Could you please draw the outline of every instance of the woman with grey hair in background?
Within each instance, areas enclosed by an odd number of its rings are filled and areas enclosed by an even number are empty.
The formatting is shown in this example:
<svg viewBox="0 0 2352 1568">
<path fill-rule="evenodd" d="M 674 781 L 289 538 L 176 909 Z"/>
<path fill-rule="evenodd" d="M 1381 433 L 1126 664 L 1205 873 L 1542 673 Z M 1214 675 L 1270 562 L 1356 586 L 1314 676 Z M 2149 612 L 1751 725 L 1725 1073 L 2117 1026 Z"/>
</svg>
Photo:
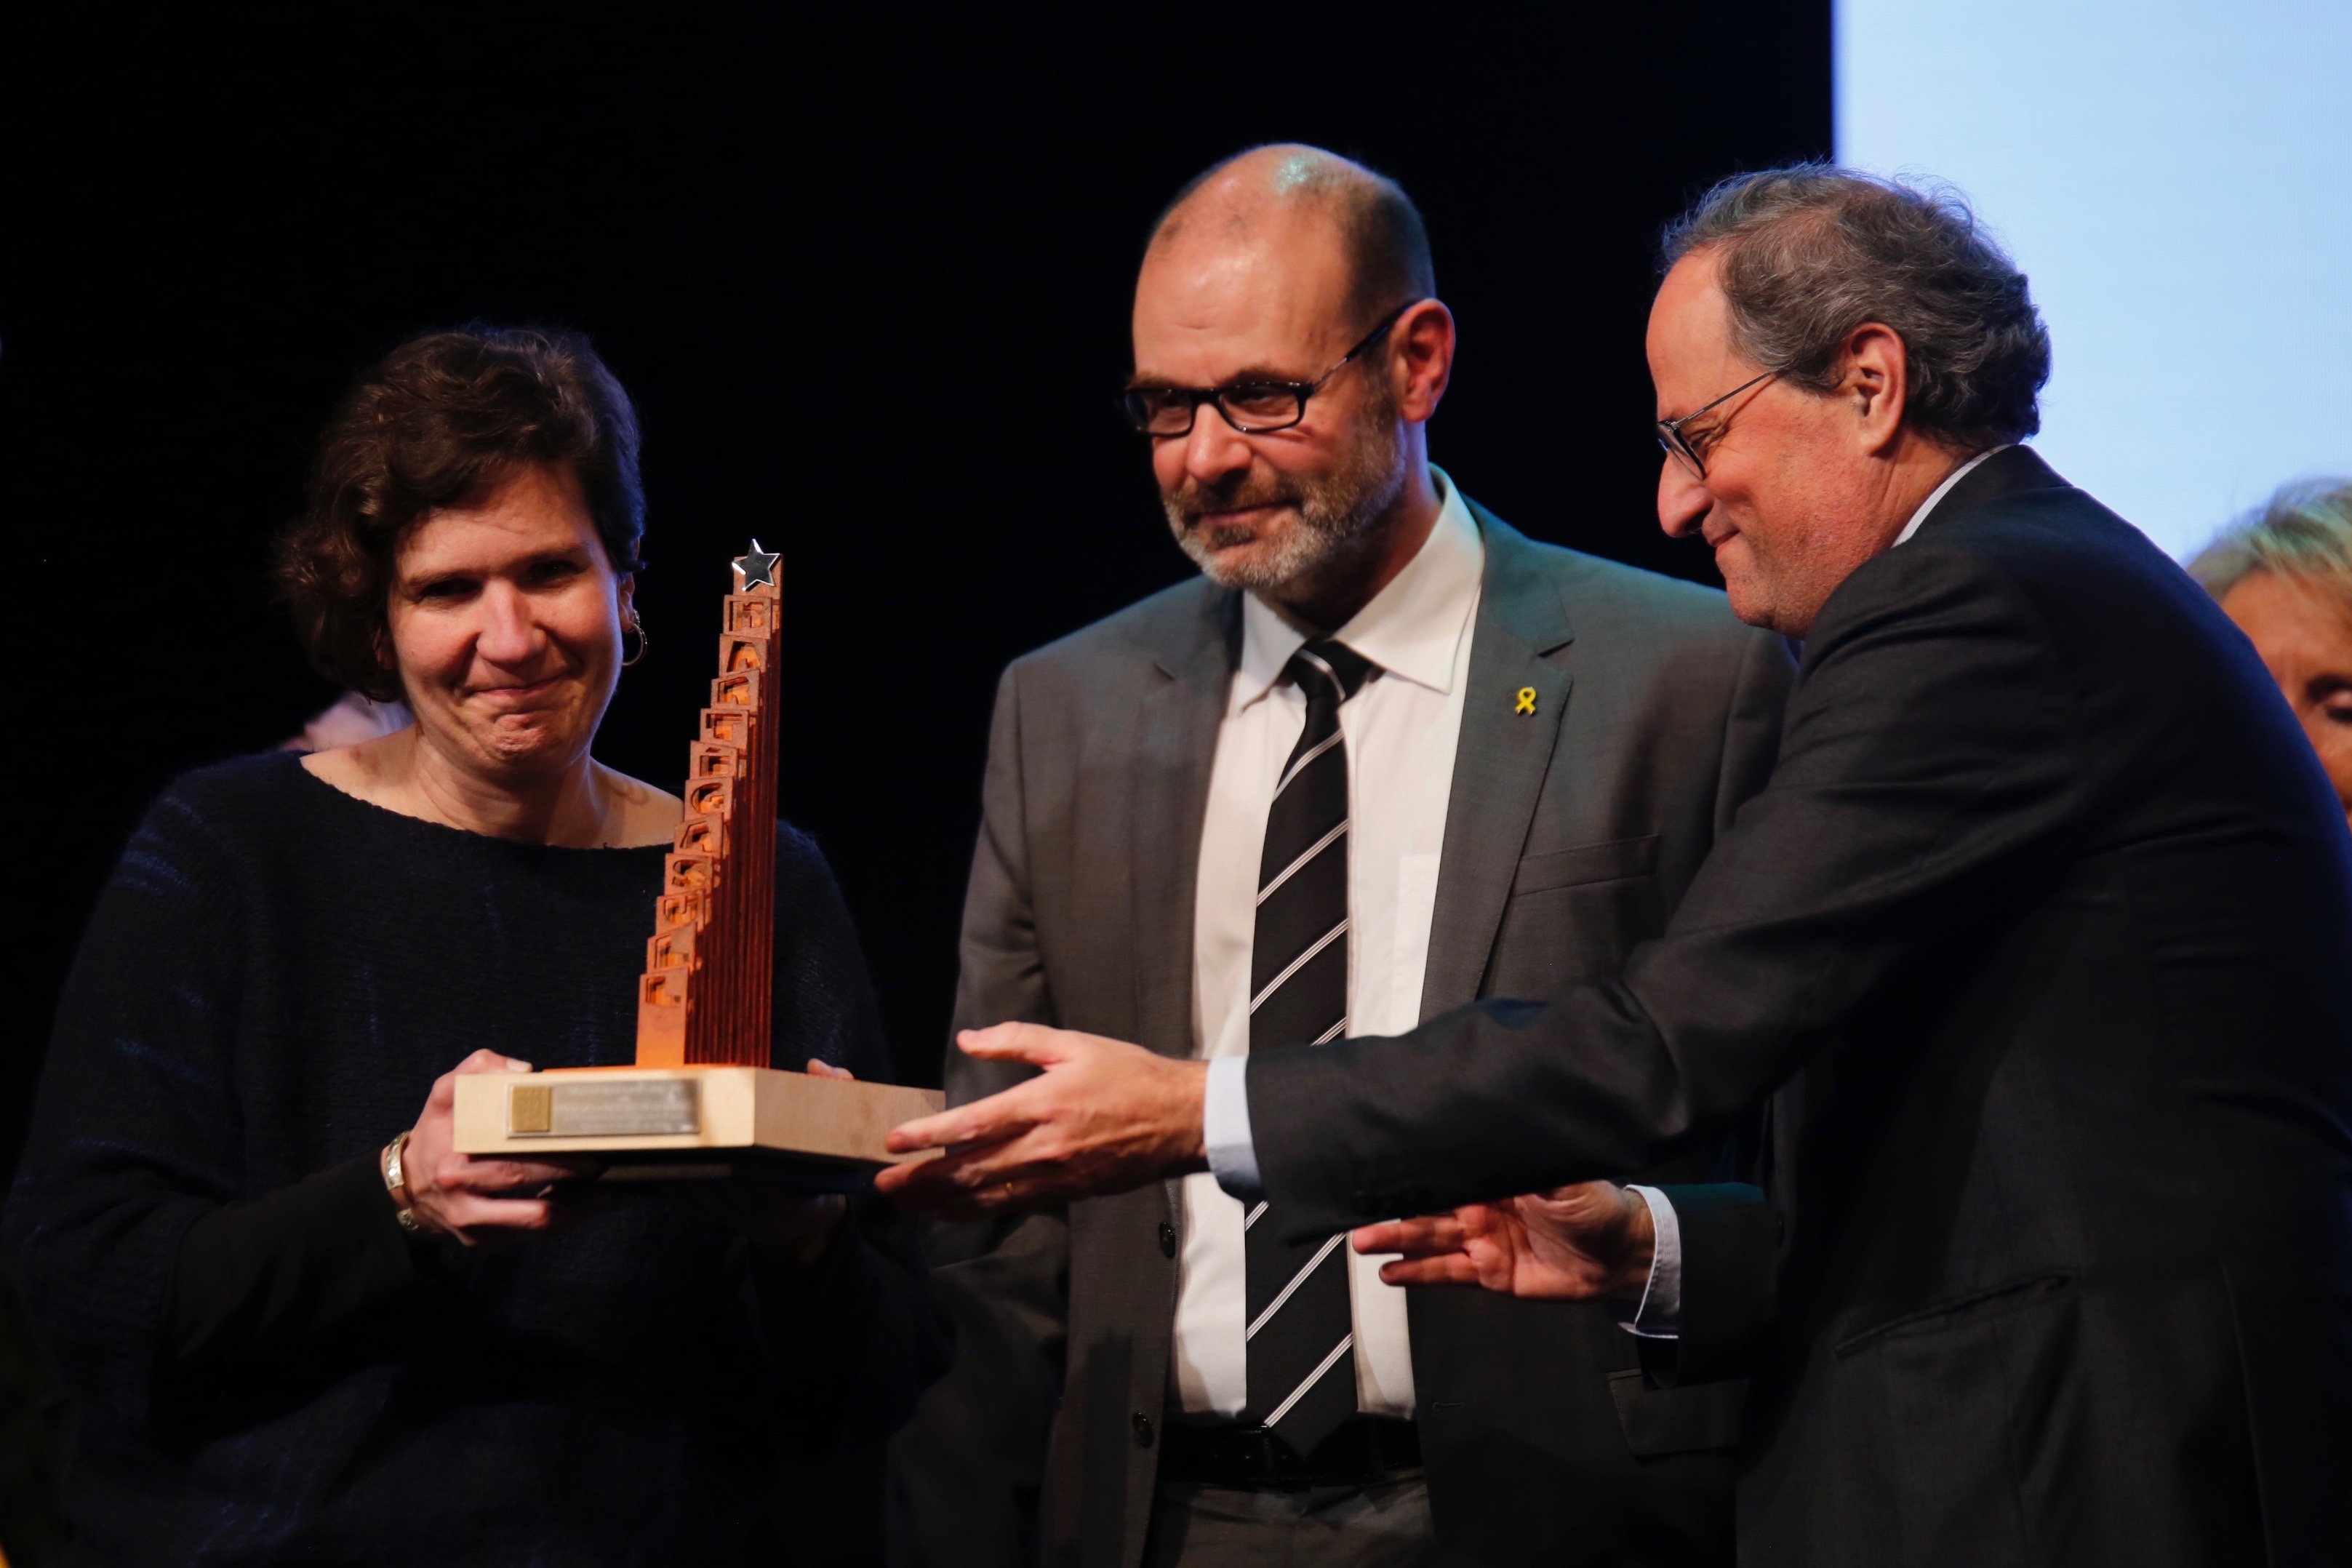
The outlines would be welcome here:
<svg viewBox="0 0 2352 1568">
<path fill-rule="evenodd" d="M 2252 642 L 2304 727 L 2352 822 L 2352 479 L 2304 480 L 2283 488 L 2262 508 L 2224 531 L 2190 563 L 2189 570 Z"/>
</svg>

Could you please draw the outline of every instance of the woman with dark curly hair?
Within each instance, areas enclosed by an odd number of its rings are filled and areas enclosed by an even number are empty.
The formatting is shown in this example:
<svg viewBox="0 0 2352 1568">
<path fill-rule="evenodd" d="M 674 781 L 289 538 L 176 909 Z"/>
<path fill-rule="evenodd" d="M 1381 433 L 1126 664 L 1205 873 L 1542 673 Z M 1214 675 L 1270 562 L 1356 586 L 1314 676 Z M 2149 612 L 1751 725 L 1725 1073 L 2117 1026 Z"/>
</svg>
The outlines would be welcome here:
<svg viewBox="0 0 2352 1568">
<path fill-rule="evenodd" d="M 68 1496 L 86 1560 L 141 1563 L 723 1563 L 790 1560 L 789 1533 L 766 1505 L 780 1458 L 892 1427 L 945 1360 L 945 1338 L 912 1250 L 878 1207 L 744 1185 L 615 1196 L 565 1163 L 469 1159 L 451 1148 L 452 1080 L 462 1072 L 628 1063 L 646 921 L 681 803 L 594 761 L 590 748 L 625 660 L 643 516 L 635 419 L 624 392 L 580 338 L 473 327 L 405 343 L 358 385 L 328 427 L 307 510 L 281 540 L 278 572 L 314 661 L 354 689 L 412 709 L 415 724 L 352 747 L 238 760 L 185 775 L 149 812 L 100 900 L 68 984 L 5 1230 L 62 1366 L 87 1405 Z M 778 833 L 775 1059 L 877 1078 L 887 1071 L 869 983 L 836 887 L 812 841 L 786 826 Z"/>
</svg>

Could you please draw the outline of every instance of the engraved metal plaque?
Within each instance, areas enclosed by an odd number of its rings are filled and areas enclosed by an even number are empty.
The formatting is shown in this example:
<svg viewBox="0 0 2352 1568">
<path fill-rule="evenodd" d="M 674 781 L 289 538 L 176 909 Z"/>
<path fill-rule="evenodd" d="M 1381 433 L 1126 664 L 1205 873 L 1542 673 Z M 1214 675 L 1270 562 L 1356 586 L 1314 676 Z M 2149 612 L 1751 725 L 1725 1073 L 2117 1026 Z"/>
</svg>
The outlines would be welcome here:
<svg viewBox="0 0 2352 1568">
<path fill-rule="evenodd" d="M 551 1099 L 550 1086 L 542 1084 L 517 1084 L 510 1088 L 509 1108 L 509 1135 L 543 1135 L 551 1132 Z"/>
<path fill-rule="evenodd" d="M 698 1084 L 691 1079 L 513 1085 L 509 1093 L 509 1131 L 510 1136 L 593 1137 L 694 1134 L 700 1131 Z"/>
</svg>

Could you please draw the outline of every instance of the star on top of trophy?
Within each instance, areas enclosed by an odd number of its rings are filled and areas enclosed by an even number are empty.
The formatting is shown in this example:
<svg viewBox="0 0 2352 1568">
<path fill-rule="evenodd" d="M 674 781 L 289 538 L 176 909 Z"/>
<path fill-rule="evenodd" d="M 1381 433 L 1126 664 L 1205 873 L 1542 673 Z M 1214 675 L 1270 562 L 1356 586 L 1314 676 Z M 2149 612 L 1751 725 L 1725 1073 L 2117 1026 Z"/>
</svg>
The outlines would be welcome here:
<svg viewBox="0 0 2352 1568">
<path fill-rule="evenodd" d="M 741 592 L 756 586 L 775 586 L 775 570 L 781 559 L 780 554 L 764 552 L 758 540 L 753 538 L 750 553 L 734 559 L 732 564 L 737 579 L 737 591 Z"/>
</svg>

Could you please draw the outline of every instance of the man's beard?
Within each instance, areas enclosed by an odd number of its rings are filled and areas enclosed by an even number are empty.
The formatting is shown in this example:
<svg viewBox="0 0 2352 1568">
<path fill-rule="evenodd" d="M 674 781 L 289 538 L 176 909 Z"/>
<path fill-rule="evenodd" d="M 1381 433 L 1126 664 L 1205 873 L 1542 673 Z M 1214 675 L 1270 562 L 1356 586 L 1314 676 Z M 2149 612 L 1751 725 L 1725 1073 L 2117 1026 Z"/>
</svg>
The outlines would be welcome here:
<svg viewBox="0 0 2352 1568">
<path fill-rule="evenodd" d="M 1406 474 L 1403 447 L 1393 410 L 1366 409 L 1362 437 L 1350 444 L 1339 468 L 1306 480 L 1247 470 L 1227 486 L 1202 487 L 1188 479 L 1176 493 L 1162 492 L 1163 507 L 1177 543 L 1211 580 L 1223 586 L 1276 595 L 1314 579 L 1335 562 L 1362 547 L 1394 507 L 1404 488 Z M 1259 523 L 1216 528 L 1200 521 L 1204 511 L 1288 507 L 1293 515 L 1276 521 L 1272 538 Z M 1244 555 L 1231 548 L 1255 542 L 1261 547 Z"/>
</svg>

